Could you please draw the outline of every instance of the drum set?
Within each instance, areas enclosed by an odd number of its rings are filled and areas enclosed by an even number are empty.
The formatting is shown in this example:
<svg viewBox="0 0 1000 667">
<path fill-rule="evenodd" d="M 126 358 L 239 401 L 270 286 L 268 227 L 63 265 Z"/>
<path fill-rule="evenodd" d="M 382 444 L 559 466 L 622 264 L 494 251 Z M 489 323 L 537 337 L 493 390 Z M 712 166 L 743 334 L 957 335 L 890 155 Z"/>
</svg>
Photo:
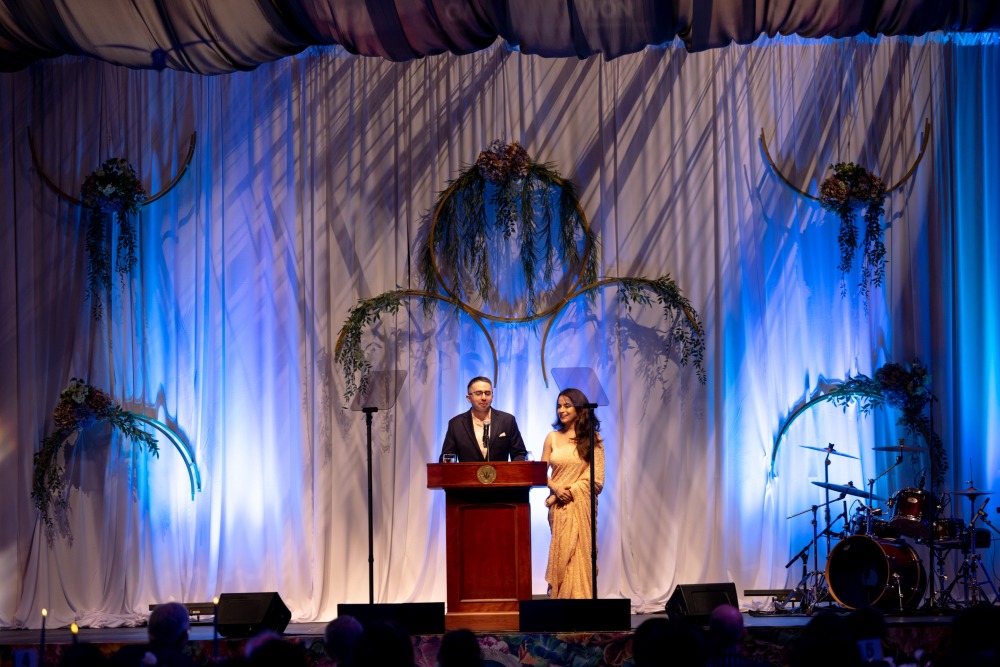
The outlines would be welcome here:
<svg viewBox="0 0 1000 667">
<path fill-rule="evenodd" d="M 789 520 L 812 511 L 813 539 L 786 565 L 788 569 L 801 559 L 804 573 L 793 595 L 776 605 L 775 611 L 812 613 L 817 604 L 839 605 L 853 610 L 873 605 L 889 613 L 916 612 L 927 595 L 925 609 L 958 609 L 982 603 L 1000 605 L 1000 595 L 982 558 L 1000 529 L 990 522 L 985 510 L 993 492 L 976 489 L 970 480 L 967 488 L 938 496 L 923 488 L 923 478 L 917 488 L 901 488 L 887 499 L 873 495 L 874 483 L 903 462 L 904 454 L 920 454 L 924 448 L 907 446 L 901 440 L 898 446 L 873 448 L 877 451 L 896 453 L 896 462 L 868 483 L 867 489 L 856 488 L 852 482 L 837 484 L 829 482 L 831 456 L 858 458 L 835 450 L 833 443 L 825 447 L 800 446 L 826 454 L 824 481 L 811 483 L 826 490 L 826 501 L 790 516 Z M 821 538 L 826 541 L 826 563 L 822 571 L 818 565 Z M 927 570 L 914 545 L 924 545 L 931 566 Z M 831 518 L 830 505 L 843 501 L 843 513 Z M 963 511 L 961 498 L 969 500 L 969 520 L 955 515 Z M 826 526 L 820 531 L 818 513 L 822 507 Z M 954 576 L 947 575 L 949 561 L 954 565 Z M 853 509 L 849 511 L 847 497 L 852 497 Z"/>
</svg>

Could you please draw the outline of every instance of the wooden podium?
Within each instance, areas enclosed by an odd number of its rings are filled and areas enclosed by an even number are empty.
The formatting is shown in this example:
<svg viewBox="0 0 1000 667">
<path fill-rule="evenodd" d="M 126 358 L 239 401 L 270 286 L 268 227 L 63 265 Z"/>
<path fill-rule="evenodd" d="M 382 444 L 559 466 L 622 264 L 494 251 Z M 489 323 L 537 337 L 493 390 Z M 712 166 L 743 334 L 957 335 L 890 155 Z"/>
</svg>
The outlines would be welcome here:
<svg viewBox="0 0 1000 667">
<path fill-rule="evenodd" d="M 519 601 L 532 599 L 529 489 L 534 486 L 546 486 L 547 466 L 544 462 L 521 462 L 455 463 L 432 463 L 427 465 L 427 486 L 431 489 L 444 489 L 446 494 L 447 612 L 445 619 L 446 630 L 465 628 L 475 631 L 519 630 Z"/>
</svg>

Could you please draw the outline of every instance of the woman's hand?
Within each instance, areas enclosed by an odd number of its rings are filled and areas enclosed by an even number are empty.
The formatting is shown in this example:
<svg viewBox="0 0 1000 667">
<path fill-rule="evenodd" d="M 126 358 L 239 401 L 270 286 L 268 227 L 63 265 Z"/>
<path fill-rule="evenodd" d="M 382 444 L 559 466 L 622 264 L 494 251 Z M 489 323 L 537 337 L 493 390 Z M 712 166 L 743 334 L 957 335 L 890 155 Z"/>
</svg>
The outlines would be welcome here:
<svg viewBox="0 0 1000 667">
<path fill-rule="evenodd" d="M 565 504 L 573 501 L 573 495 L 570 486 L 565 486 L 561 488 L 557 488 L 553 489 L 556 496 L 560 503 Z"/>
</svg>

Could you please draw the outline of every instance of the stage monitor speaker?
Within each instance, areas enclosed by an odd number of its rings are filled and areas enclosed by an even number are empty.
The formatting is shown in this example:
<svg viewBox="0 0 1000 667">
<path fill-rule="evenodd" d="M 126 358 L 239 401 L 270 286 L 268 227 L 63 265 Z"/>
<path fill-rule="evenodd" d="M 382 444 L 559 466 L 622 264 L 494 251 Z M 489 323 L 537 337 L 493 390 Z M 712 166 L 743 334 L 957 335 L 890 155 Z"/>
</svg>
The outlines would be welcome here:
<svg viewBox="0 0 1000 667">
<path fill-rule="evenodd" d="M 250 637 L 264 630 L 272 630 L 282 634 L 291 619 L 291 613 L 281 599 L 277 592 L 259 592 L 255 593 L 224 593 L 220 595 L 218 606 L 218 631 L 222 637 Z"/>
<path fill-rule="evenodd" d="M 670 619 L 675 620 L 681 619 L 700 624 L 707 624 L 711 613 L 717 606 L 728 604 L 738 608 L 739 604 L 734 583 L 688 584 L 682 584 L 678 585 L 668 601 L 665 609 Z"/>
<path fill-rule="evenodd" d="M 528 633 L 545 632 L 597 632 L 604 631 L 627 632 L 631 630 L 631 605 L 629 599 L 540 599 L 536 600 L 522 600 L 519 604 L 519 631 Z"/>
<path fill-rule="evenodd" d="M 364 627 L 377 622 L 391 622 L 404 628 L 411 635 L 445 634 L 445 604 L 441 602 L 423 602 L 425 603 L 338 604 L 337 609 L 338 616 L 349 615 L 357 619 Z"/>
</svg>

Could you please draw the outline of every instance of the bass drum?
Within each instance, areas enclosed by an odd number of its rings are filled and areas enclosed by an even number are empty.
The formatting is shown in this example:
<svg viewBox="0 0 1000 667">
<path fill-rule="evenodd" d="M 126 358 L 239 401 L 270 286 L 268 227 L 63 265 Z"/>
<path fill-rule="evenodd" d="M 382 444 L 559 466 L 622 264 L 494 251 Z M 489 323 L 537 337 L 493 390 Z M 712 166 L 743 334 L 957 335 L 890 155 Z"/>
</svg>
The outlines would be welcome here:
<svg viewBox="0 0 1000 667">
<path fill-rule="evenodd" d="M 923 566 L 913 549 L 906 543 L 875 540 L 863 535 L 854 535 L 839 542 L 831 552 L 827 562 L 826 577 L 830 593 L 836 601 L 850 609 L 857 609 L 873 605 L 885 610 L 915 609 L 923 597 L 926 586 L 926 578 Z"/>
</svg>

